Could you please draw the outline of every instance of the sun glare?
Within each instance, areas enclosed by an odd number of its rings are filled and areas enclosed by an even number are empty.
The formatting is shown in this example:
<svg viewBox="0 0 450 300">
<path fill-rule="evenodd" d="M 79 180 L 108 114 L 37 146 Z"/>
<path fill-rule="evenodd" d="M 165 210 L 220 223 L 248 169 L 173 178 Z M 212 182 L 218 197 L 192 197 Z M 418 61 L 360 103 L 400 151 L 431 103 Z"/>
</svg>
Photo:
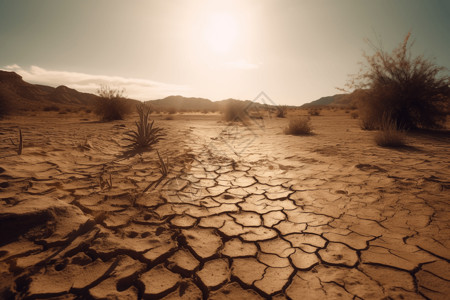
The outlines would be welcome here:
<svg viewBox="0 0 450 300">
<path fill-rule="evenodd" d="M 208 46 L 212 51 L 218 54 L 225 54 L 229 52 L 233 47 L 237 37 L 238 29 L 238 24 L 236 19 L 233 15 L 226 13 L 217 13 L 210 15 L 205 30 L 205 39 Z"/>
</svg>

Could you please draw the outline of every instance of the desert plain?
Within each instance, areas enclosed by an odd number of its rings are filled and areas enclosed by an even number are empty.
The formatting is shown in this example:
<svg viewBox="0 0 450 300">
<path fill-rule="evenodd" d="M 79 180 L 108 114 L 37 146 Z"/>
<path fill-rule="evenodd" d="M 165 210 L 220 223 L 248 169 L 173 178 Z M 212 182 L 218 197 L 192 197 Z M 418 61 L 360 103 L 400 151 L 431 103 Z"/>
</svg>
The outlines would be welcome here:
<svg viewBox="0 0 450 300">
<path fill-rule="evenodd" d="M 450 137 L 447 133 L 407 133 L 407 147 L 391 149 L 377 146 L 373 139 L 374 132 L 361 130 L 358 121 L 342 110 L 324 110 L 321 115 L 312 117 L 313 134 L 303 137 L 283 134 L 288 120 L 270 115 L 251 120 L 248 124 L 226 123 L 218 113 L 199 114 L 150 115 L 156 126 L 163 128 L 166 135 L 152 150 L 134 155 L 124 155 L 124 133 L 133 128 L 137 113 L 122 121 L 101 122 L 91 113 L 29 112 L 21 116 L 12 116 L 0 121 L 0 299 L 359 299 L 448 299 L 450 292 L 450 195 Z M 17 150 L 19 127 L 23 135 L 23 151 L 19 156 Z"/>
</svg>

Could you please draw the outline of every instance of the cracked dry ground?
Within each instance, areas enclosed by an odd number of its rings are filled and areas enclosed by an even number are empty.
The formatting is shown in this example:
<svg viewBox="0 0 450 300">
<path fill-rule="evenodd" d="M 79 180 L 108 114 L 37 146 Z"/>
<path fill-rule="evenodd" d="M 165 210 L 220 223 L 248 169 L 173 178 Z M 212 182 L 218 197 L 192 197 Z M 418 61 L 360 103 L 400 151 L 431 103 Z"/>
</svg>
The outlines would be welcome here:
<svg viewBox="0 0 450 300">
<path fill-rule="evenodd" d="M 247 127 L 226 125 L 218 121 L 220 116 L 178 116 L 172 121 L 157 120 L 169 135 L 159 146 L 159 151 L 169 157 L 170 175 L 157 187 L 142 193 L 149 183 L 159 178 L 158 163 L 154 152 L 126 159 L 118 159 L 124 126 L 131 126 L 131 121 L 108 124 L 82 123 L 77 118 L 37 120 L 20 119 L 2 123 L 2 138 L 15 137 L 17 125 L 22 128 L 26 141 L 24 154 L 16 156 L 10 146 L 2 146 L 4 157 L 0 158 L 1 200 L 0 289 L 2 298 L 101 299 L 262 299 L 446 299 L 450 293 L 450 244 L 448 180 L 449 172 L 448 137 L 413 136 L 408 141 L 417 148 L 398 150 L 381 149 L 373 145 L 372 133 L 359 130 L 357 122 L 342 114 L 313 118 L 316 135 L 307 137 L 286 136 L 281 133 L 286 121 L 273 119 Z"/>
</svg>

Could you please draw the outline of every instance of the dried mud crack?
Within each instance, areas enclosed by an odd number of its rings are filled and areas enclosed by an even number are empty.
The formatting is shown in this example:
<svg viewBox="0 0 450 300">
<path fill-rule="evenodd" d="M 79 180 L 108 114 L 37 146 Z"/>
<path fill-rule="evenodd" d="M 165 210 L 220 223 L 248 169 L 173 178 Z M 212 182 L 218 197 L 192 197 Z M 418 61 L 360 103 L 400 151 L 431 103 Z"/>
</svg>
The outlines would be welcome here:
<svg viewBox="0 0 450 300">
<path fill-rule="evenodd" d="M 378 166 L 374 160 L 354 162 L 350 157 L 328 157 L 321 152 L 306 148 L 297 156 L 293 156 L 285 137 L 274 134 L 272 143 L 258 135 L 239 155 L 230 145 L 246 139 L 246 130 L 235 136 L 216 138 L 210 129 L 222 124 L 199 125 L 194 129 L 171 128 L 172 140 L 162 151 L 171 158 L 171 173 L 157 188 L 141 193 L 149 183 L 159 178 L 157 157 L 151 153 L 124 159 L 113 158 L 119 147 L 117 141 L 91 148 L 74 150 L 66 157 L 54 146 L 50 152 L 25 154 L 13 163 L 7 161 L 13 156 L 0 159 L 0 225 L 0 298 L 11 299 L 264 299 L 444 299 L 450 294 L 449 205 L 443 197 L 449 183 L 438 176 L 428 174 L 423 164 L 413 164 L 414 172 L 405 173 L 388 165 Z M 276 142 L 286 144 L 287 150 L 277 150 Z M 120 125 L 107 129 L 111 132 L 121 131 Z M 271 134 L 274 129 L 268 128 L 264 134 Z M 98 153 L 108 153 L 95 160 Z M 101 135 L 95 139 L 107 139 Z"/>
</svg>

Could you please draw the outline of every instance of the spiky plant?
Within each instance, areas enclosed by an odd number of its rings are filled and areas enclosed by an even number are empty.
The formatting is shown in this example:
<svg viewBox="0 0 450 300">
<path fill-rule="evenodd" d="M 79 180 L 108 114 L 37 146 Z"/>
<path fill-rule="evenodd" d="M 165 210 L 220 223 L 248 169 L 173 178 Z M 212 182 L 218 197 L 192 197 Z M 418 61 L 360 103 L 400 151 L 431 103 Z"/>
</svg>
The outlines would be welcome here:
<svg viewBox="0 0 450 300">
<path fill-rule="evenodd" d="M 132 130 L 125 133 L 127 136 L 124 140 L 131 142 L 130 144 L 126 146 L 129 150 L 141 151 L 146 150 L 151 150 L 153 146 L 163 139 L 164 134 L 162 132 L 162 128 L 157 127 L 153 127 L 154 121 L 150 123 L 148 122 L 148 118 L 150 111 L 150 109 L 144 105 L 138 105 L 137 109 L 139 116 L 139 122 L 136 121 L 136 130 Z"/>
<path fill-rule="evenodd" d="M 19 127 L 19 139 L 18 143 L 17 147 L 18 145 L 18 149 L 17 151 L 18 155 L 21 155 L 22 154 L 23 146 L 23 138 L 21 129 Z M 12 144 L 15 146 L 16 146 L 15 142 L 11 139 L 10 139 Z"/>
</svg>

